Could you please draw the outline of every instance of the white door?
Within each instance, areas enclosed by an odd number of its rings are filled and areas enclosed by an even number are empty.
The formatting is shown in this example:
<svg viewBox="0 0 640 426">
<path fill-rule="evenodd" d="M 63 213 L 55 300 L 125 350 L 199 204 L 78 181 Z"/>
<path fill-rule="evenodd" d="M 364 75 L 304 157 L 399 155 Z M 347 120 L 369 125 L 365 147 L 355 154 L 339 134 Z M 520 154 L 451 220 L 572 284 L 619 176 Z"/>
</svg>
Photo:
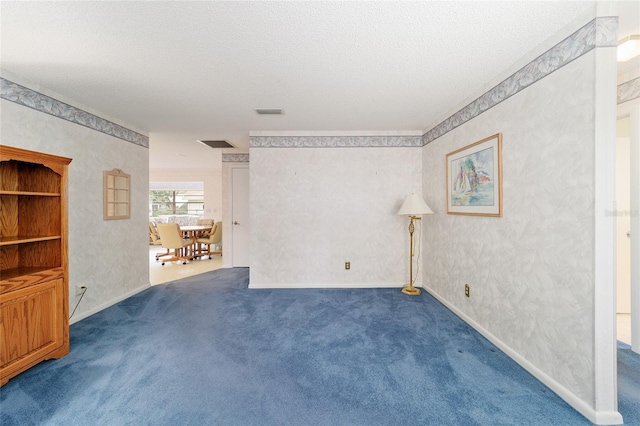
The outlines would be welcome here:
<svg viewBox="0 0 640 426">
<path fill-rule="evenodd" d="M 630 254 L 625 253 L 626 247 L 618 248 L 617 257 L 630 257 L 630 288 L 626 287 L 626 280 L 617 280 L 617 295 L 620 303 L 618 312 L 630 312 L 630 321 L 623 324 L 630 328 L 632 350 L 640 355 L 640 262 L 638 262 L 640 255 L 640 204 L 640 99 L 618 105 L 617 137 L 618 139 L 616 149 L 624 150 L 626 146 L 620 147 L 620 139 L 626 139 L 629 144 L 629 160 L 624 160 L 625 166 L 630 161 L 629 177 L 619 177 L 618 179 L 625 180 L 630 178 L 629 193 L 629 218 L 630 238 L 626 238 L 626 234 L 618 236 L 619 240 L 627 240 L 630 244 Z M 619 264 L 620 258 L 616 262 L 618 268 L 627 268 Z M 621 231 L 627 226 L 625 222 L 621 227 Z M 630 299 L 627 306 L 625 298 Z"/>
<path fill-rule="evenodd" d="M 630 285 L 630 275 L 631 269 L 630 262 L 631 258 L 630 253 L 630 220 L 631 216 L 630 195 L 631 194 L 630 185 L 631 180 L 630 175 L 630 141 L 629 137 L 622 137 L 618 136 L 616 148 L 616 213 L 615 218 L 616 222 L 617 296 L 617 313 L 622 314 L 630 314 L 630 304 L 631 300 Z M 618 127 L 626 123 L 628 135 L 629 118 L 619 120 Z"/>
<path fill-rule="evenodd" d="M 235 167 L 231 169 L 231 193 L 232 197 L 231 202 L 231 220 L 232 242 L 232 267 L 250 267 L 250 234 L 249 211 L 249 167 Z"/>
</svg>

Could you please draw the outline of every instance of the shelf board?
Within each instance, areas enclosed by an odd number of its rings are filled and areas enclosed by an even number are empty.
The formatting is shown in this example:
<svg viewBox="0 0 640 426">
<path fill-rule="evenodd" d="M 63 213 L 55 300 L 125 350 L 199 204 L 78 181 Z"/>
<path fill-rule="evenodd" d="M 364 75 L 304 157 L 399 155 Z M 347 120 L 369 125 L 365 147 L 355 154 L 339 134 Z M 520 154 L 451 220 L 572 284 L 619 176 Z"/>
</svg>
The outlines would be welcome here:
<svg viewBox="0 0 640 426">
<path fill-rule="evenodd" d="M 18 244 L 29 243 L 33 242 L 46 241 L 59 239 L 62 237 L 59 235 L 55 235 L 53 236 L 28 236 L 6 237 L 2 237 L 2 240 L 0 242 L 0 246 L 14 245 Z"/>
<path fill-rule="evenodd" d="M 22 277 L 38 275 L 42 275 L 43 272 L 48 271 L 48 273 L 43 276 L 53 276 L 60 275 L 59 267 L 53 266 L 47 266 L 43 267 L 20 267 L 0 270 L 1 279 L 0 277 L 0 285 L 7 284 L 6 282 L 18 277 Z M 29 281 L 33 281 L 35 279 L 32 277 L 25 280 Z"/>
<path fill-rule="evenodd" d="M 42 192 L 24 191 L 14 191 L 0 190 L 0 195 L 17 195 L 38 196 L 42 196 L 59 197 L 62 195 L 59 193 Z"/>
</svg>

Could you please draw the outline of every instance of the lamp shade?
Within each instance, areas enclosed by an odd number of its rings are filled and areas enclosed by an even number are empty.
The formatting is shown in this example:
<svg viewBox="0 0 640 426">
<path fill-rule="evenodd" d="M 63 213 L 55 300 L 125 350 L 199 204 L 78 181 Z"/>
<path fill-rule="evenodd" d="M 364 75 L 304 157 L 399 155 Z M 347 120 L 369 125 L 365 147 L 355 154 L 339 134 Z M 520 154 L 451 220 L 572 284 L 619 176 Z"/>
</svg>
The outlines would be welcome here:
<svg viewBox="0 0 640 426">
<path fill-rule="evenodd" d="M 426 203 L 420 195 L 414 193 L 410 193 L 405 199 L 402 205 L 396 215 L 401 215 L 416 216 L 426 214 L 433 214 L 433 212 Z"/>
</svg>

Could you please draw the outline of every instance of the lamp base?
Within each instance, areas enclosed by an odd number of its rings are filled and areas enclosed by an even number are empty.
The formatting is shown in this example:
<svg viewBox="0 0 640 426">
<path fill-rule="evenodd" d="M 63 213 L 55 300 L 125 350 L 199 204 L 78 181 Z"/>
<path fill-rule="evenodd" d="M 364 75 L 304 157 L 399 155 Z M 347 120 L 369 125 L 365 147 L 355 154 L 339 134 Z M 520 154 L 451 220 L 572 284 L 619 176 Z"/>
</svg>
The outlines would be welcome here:
<svg viewBox="0 0 640 426">
<path fill-rule="evenodd" d="M 420 295 L 421 293 L 420 289 L 416 288 L 412 286 L 406 286 L 401 289 L 402 293 L 413 296 Z"/>
</svg>

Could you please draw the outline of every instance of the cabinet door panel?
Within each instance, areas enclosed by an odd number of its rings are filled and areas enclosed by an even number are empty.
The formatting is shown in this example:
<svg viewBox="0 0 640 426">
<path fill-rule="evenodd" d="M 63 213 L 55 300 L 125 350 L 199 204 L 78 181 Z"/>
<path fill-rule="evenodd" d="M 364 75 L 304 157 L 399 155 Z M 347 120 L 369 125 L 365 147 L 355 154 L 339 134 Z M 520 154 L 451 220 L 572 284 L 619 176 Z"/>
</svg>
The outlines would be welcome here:
<svg viewBox="0 0 640 426">
<path fill-rule="evenodd" d="M 34 364 L 40 360 L 45 359 L 47 354 L 63 345 L 63 278 L 47 282 L 0 295 L 0 376 L 5 377 L 15 371 Z"/>
</svg>

